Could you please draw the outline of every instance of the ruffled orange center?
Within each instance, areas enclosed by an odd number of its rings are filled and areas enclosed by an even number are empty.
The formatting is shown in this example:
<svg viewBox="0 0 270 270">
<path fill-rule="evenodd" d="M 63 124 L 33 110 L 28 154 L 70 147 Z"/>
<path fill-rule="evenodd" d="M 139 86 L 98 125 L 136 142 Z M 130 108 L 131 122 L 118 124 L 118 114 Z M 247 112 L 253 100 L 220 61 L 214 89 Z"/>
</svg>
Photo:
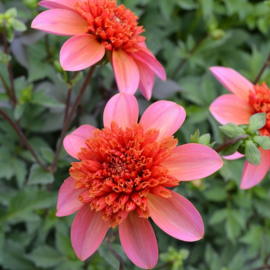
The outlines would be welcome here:
<svg viewBox="0 0 270 270">
<path fill-rule="evenodd" d="M 258 113 L 266 113 L 266 123 L 265 128 L 269 135 L 270 129 L 270 91 L 265 83 L 264 82 L 261 86 L 257 85 L 254 86 L 254 91 L 253 93 L 250 89 L 249 98 L 249 102 L 254 108 L 257 114 Z"/>
<path fill-rule="evenodd" d="M 107 128 L 94 131 L 94 136 L 84 142 L 88 148 L 82 148 L 77 157 L 82 161 L 73 163 L 70 169 L 70 174 L 76 181 L 75 186 L 80 189 L 86 188 L 78 198 L 83 203 L 89 203 L 92 210 L 98 211 L 102 211 L 102 216 L 105 221 L 110 220 L 110 226 L 114 227 L 124 220 L 130 211 L 136 210 L 141 217 L 149 218 L 149 211 L 147 205 L 147 196 L 149 192 L 159 196 L 167 198 L 171 196 L 170 191 L 165 188 L 176 186 L 180 183 L 177 179 L 169 175 L 167 169 L 160 164 L 171 155 L 171 150 L 177 146 L 177 140 L 172 137 L 168 137 L 160 141 L 157 141 L 159 131 L 155 130 L 144 131 L 141 124 L 137 124 L 130 128 L 123 129 L 118 127 L 116 123 L 112 122 L 111 129 Z"/>
<path fill-rule="evenodd" d="M 139 50 L 138 42 L 145 40 L 145 38 L 139 35 L 144 31 L 142 26 L 138 26 L 138 17 L 133 13 L 130 10 L 126 9 L 124 5 L 117 6 L 116 0 L 82 0 L 75 3 L 75 9 L 82 17 L 86 19 L 89 25 L 89 33 L 96 36 L 98 41 L 103 42 L 107 50 L 111 50 L 116 48 L 120 48 L 124 50 L 129 53 L 134 52 Z"/>
</svg>

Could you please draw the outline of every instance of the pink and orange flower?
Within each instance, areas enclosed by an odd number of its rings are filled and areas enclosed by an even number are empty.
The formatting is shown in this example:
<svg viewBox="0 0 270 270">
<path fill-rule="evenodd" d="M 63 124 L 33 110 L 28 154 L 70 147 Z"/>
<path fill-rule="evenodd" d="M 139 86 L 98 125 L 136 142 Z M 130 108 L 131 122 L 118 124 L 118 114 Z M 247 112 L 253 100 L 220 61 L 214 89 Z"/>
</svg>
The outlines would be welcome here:
<svg viewBox="0 0 270 270">
<path fill-rule="evenodd" d="M 32 28 L 38 29 L 53 34 L 67 36 L 73 36 L 63 46 L 60 52 L 60 61 L 64 70 L 71 71 L 75 71 L 82 70 L 96 64 L 105 57 L 109 59 L 112 65 L 119 91 L 134 94 L 139 86 L 142 93 L 147 99 L 151 99 L 152 90 L 154 83 L 154 74 L 163 80 L 166 80 L 166 74 L 162 66 L 147 48 L 144 41 L 146 39 L 140 34 L 145 31 L 142 26 L 138 26 L 138 17 L 123 5 L 117 6 L 116 0 L 44 0 L 38 4 L 50 9 L 39 14 L 32 23 Z"/>
<path fill-rule="evenodd" d="M 218 170 L 223 164 L 219 155 L 209 147 L 193 143 L 177 146 L 177 140 L 172 136 L 181 126 L 186 116 L 185 110 L 174 102 L 164 101 L 159 101 L 151 105 L 142 116 L 140 122 L 137 123 L 139 112 L 136 98 L 130 94 L 120 93 L 110 99 L 106 106 L 104 113 L 104 129 L 100 130 L 90 125 L 83 125 L 67 136 L 64 141 L 64 146 L 67 152 L 78 161 L 73 163 L 70 169 L 70 176 L 60 188 L 57 207 L 57 216 L 64 216 L 72 214 L 79 210 L 72 225 L 71 232 L 71 241 L 77 256 L 83 261 L 95 252 L 103 240 L 109 227 L 114 228 L 119 225 L 120 240 L 125 252 L 132 262 L 138 266 L 145 269 L 153 268 L 158 260 L 158 249 L 156 237 L 148 219 L 150 217 L 166 233 L 178 239 L 185 241 L 195 241 L 201 239 L 204 233 L 204 226 L 201 216 L 192 204 L 182 196 L 166 188 L 177 186 L 180 181 L 186 181 L 198 179 L 208 176 Z"/>
<path fill-rule="evenodd" d="M 210 70 L 214 75 L 232 94 L 226 94 L 219 97 L 211 104 L 210 109 L 213 116 L 223 125 L 231 122 L 237 125 L 244 124 L 249 124 L 249 119 L 253 114 L 260 113 L 266 113 L 266 124 L 260 131 L 261 136 L 270 136 L 270 90 L 264 82 L 261 86 L 257 85 L 254 85 L 236 71 L 230 68 L 220 67 L 211 67 Z M 246 161 L 244 167 L 241 182 L 240 189 L 248 189 L 260 183 L 265 176 L 270 167 L 270 151 L 259 148 L 261 155 L 261 161 L 260 165 L 253 165 Z M 242 157 L 244 156 L 240 154 L 236 153 L 228 159 L 234 159 Z"/>
</svg>

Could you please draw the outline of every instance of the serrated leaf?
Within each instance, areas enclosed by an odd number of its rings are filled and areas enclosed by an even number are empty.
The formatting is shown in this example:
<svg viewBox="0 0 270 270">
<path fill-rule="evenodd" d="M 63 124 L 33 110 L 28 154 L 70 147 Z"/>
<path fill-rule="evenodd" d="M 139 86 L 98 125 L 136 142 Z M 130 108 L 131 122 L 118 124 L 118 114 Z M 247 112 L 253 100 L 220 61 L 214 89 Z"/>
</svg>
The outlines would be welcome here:
<svg viewBox="0 0 270 270">
<path fill-rule="evenodd" d="M 24 249 L 22 245 L 20 243 L 9 240 L 7 240 L 5 244 L 4 252 L 3 257 L 4 258 L 3 262 L 3 266 L 8 269 L 13 270 L 36 270 L 36 268 L 31 261 L 24 257 Z"/>
<path fill-rule="evenodd" d="M 17 183 L 20 189 L 21 188 L 22 188 L 24 184 L 26 178 L 27 172 L 27 168 L 25 162 L 22 161 L 18 159 L 13 159 L 12 162 L 12 166 L 16 177 Z"/>
<path fill-rule="evenodd" d="M 54 177 L 53 174 L 46 171 L 37 164 L 33 164 L 30 170 L 30 174 L 28 179 L 28 183 L 29 185 L 40 184 L 49 184 L 53 182 L 54 181 Z"/>
<path fill-rule="evenodd" d="M 41 246 L 40 246 L 33 250 L 30 254 L 26 255 L 26 257 L 30 260 L 38 267 L 48 268 L 56 266 L 61 263 L 64 259 L 64 257 L 56 250 L 49 246 L 45 245 Z"/>
<path fill-rule="evenodd" d="M 51 164 L 53 162 L 55 155 L 55 153 L 50 148 L 46 147 L 42 147 L 41 150 L 42 157 L 48 162 Z"/>
<path fill-rule="evenodd" d="M 32 98 L 30 102 L 33 104 L 39 105 L 50 108 L 65 108 L 65 105 L 60 103 L 61 102 L 56 101 L 54 98 L 47 95 L 46 96 L 47 90 L 39 90 L 41 91 L 37 91 L 32 94 Z"/>
</svg>

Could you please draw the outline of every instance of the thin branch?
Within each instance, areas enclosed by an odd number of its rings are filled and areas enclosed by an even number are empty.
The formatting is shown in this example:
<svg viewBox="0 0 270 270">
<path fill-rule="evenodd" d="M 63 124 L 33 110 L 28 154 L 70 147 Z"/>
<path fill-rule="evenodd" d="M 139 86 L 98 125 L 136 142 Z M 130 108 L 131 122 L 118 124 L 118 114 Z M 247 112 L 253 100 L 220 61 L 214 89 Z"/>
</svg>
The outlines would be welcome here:
<svg viewBox="0 0 270 270">
<path fill-rule="evenodd" d="M 230 146 L 234 144 L 243 139 L 247 138 L 248 136 L 249 135 L 245 134 L 231 140 L 227 141 L 219 146 L 213 149 L 215 150 L 215 151 L 219 153 L 220 152 Z"/>
<path fill-rule="evenodd" d="M 173 73 L 171 77 L 173 79 L 175 79 L 180 70 L 182 69 L 188 60 L 188 58 L 186 58 L 181 61 L 180 62 Z M 190 56 L 192 56 L 196 51 L 209 35 L 210 34 L 206 34 L 202 39 L 198 41 L 198 42 L 190 52 Z"/>
<path fill-rule="evenodd" d="M 23 133 L 13 120 L 2 110 L 0 108 L 0 115 L 1 115 L 7 120 L 18 135 L 21 140 L 25 145 L 35 159 L 38 164 L 45 170 L 48 171 L 48 168 L 44 165 L 43 164 L 38 157 L 32 147 Z"/>
<path fill-rule="evenodd" d="M 12 101 L 12 99 L 9 87 L 6 82 L 4 78 L 0 72 L 0 79 L 5 89 L 6 93 L 9 97 L 11 99 Z"/>
<path fill-rule="evenodd" d="M 62 146 L 63 141 L 67 131 L 69 127 L 73 117 L 80 103 L 86 89 L 92 77 L 93 73 L 95 69 L 95 66 L 92 66 L 89 71 L 82 86 L 78 95 L 74 103 L 70 113 L 69 113 L 65 122 L 63 126 L 62 131 L 60 137 L 59 144 L 56 151 L 54 160 L 50 169 L 51 173 L 55 172 L 56 168 L 57 168 L 57 164 Z"/>
<path fill-rule="evenodd" d="M 254 82 L 254 85 L 257 84 L 266 68 L 268 67 L 269 64 L 270 66 L 270 52 L 268 56 L 268 57 L 259 73 L 256 78 Z"/>
<path fill-rule="evenodd" d="M 11 67 L 9 63 L 6 64 L 9 77 L 11 89 L 11 95 L 12 99 L 11 100 L 15 106 L 17 104 L 17 100 L 16 98 L 14 82 L 13 75 Z M 7 42 L 6 31 L 6 23 L 4 20 L 3 27 L 3 36 L 4 50 L 6 54 L 9 54 L 8 46 Z"/>
<path fill-rule="evenodd" d="M 124 270 L 124 260 L 117 252 L 111 245 L 115 238 L 115 237 L 114 233 L 112 229 L 110 229 L 108 233 L 108 235 L 106 239 L 106 243 L 109 250 L 112 254 L 119 262 L 119 270 Z"/>
</svg>

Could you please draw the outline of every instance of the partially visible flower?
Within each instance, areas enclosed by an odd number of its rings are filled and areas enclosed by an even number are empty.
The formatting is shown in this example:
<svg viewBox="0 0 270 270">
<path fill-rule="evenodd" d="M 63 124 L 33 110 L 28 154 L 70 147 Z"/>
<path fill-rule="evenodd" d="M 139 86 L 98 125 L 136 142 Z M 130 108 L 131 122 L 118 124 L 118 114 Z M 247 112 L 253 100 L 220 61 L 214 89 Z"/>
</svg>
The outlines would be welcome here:
<svg viewBox="0 0 270 270">
<path fill-rule="evenodd" d="M 64 145 L 67 152 L 79 161 L 72 163 L 70 170 L 70 176 L 63 184 L 59 192 L 57 211 L 57 216 L 64 216 L 72 214 L 78 210 L 71 229 L 71 241 L 77 255 L 82 261 L 94 253 L 103 240 L 109 227 L 115 227 L 119 225 L 120 240 L 125 252 L 132 262 L 141 268 L 150 269 L 156 265 L 158 258 L 158 248 L 155 235 L 148 219 L 150 216 L 160 228 L 173 237 L 185 241 L 195 241 L 201 239 L 204 233 L 204 227 L 202 219 L 199 213 L 189 201 L 177 193 L 166 188 L 177 186 L 180 181 L 186 181 L 198 179 L 208 176 L 218 170 L 223 164 L 219 155 L 209 147 L 198 144 L 186 144 L 177 147 L 177 140 L 172 135 L 182 124 L 186 115 L 185 110 L 174 102 L 164 101 L 159 101 L 153 104 L 147 109 L 138 124 L 138 105 L 135 97 L 129 94 L 120 93 L 112 98 L 107 104 L 104 113 L 104 129 L 100 130 L 90 125 L 85 125 L 80 127 L 65 138 Z"/>
<path fill-rule="evenodd" d="M 73 36 L 63 46 L 60 53 L 60 61 L 64 70 L 72 71 L 76 71 L 84 69 L 97 63 L 102 60 L 106 52 L 114 70 L 117 84 L 120 92 L 124 92 L 134 94 L 138 87 L 147 99 L 151 99 L 152 90 L 154 83 L 154 74 L 163 80 L 166 80 L 166 73 L 161 65 L 147 48 L 144 41 L 146 39 L 140 35 L 144 30 L 142 26 L 138 26 L 138 17 L 123 5 L 117 6 L 116 0 L 44 0 L 38 4 L 50 9 L 39 14 L 32 23 L 32 27 L 53 34 L 67 36 Z"/>
<path fill-rule="evenodd" d="M 264 82 L 261 86 L 257 85 L 254 85 L 236 71 L 230 68 L 218 67 L 211 67 L 210 70 L 214 75 L 232 94 L 226 94 L 219 97 L 211 104 L 210 109 L 213 116 L 223 125 L 231 122 L 237 125 L 244 124 L 249 124 L 249 119 L 253 114 L 260 113 L 266 113 L 266 125 L 259 131 L 262 136 L 270 136 L 270 90 Z M 270 151 L 259 148 L 261 155 L 261 161 L 260 165 L 253 165 L 246 161 L 244 167 L 241 182 L 240 189 L 248 189 L 260 183 L 265 176 L 270 166 Z M 237 153 L 229 157 L 229 159 L 233 159 L 243 157 L 243 155 Z"/>
</svg>

